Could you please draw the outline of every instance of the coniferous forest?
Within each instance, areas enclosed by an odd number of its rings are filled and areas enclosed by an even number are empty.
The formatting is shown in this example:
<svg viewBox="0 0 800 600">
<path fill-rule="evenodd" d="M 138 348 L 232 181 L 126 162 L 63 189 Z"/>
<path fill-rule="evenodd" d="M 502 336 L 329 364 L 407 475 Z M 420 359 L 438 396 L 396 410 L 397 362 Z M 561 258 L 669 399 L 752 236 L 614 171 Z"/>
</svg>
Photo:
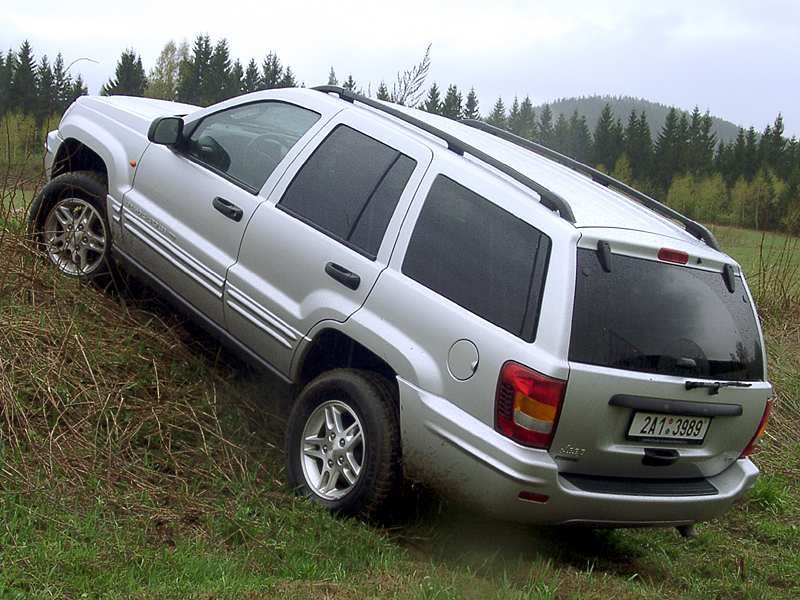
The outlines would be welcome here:
<svg viewBox="0 0 800 600">
<path fill-rule="evenodd" d="M 416 107 L 449 118 L 479 118 L 601 169 L 702 222 L 800 233 L 800 144 L 795 137 L 786 138 L 781 114 L 763 128 L 740 129 L 734 140 L 717 140 L 711 115 L 696 108 L 688 113 L 672 107 L 659 130 L 653 131 L 644 111 L 618 116 L 606 102 L 593 130 L 577 109 L 570 114 L 555 113 L 549 104 L 535 106 L 529 97 L 497 100 L 491 107 L 480 107 L 475 89 L 460 89 L 457 85 L 432 83 L 423 88 L 430 63 L 429 48 L 420 64 L 398 73 L 395 80 L 364 84 L 349 74 L 340 80 L 332 66 L 327 81 L 363 94 Z M 199 35 L 192 44 L 168 42 L 148 72 L 135 49 L 126 49 L 118 59 L 114 75 L 101 87 L 100 94 L 144 96 L 206 106 L 241 94 L 266 89 L 304 85 L 289 65 L 284 65 L 277 54 L 270 51 L 261 61 L 251 58 L 245 63 L 232 57 L 227 40 L 212 41 L 208 35 Z M 46 55 L 37 58 L 27 40 L 16 51 L 0 52 L 0 111 L 8 134 L 10 121 L 31 123 L 38 137 L 76 98 L 88 92 L 80 74 L 72 75 L 60 52 L 52 62 Z M 41 137 L 29 141 L 31 148 L 41 144 Z"/>
</svg>

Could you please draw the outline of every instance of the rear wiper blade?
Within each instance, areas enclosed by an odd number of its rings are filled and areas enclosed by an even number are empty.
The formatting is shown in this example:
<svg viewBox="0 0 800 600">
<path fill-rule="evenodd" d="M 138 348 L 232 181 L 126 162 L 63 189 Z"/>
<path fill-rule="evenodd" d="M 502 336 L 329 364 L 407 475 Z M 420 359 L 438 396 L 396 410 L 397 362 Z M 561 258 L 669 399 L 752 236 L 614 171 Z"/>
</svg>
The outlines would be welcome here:
<svg viewBox="0 0 800 600">
<path fill-rule="evenodd" d="M 720 389 L 724 387 L 733 387 L 748 388 L 752 386 L 752 383 L 743 382 L 739 381 L 723 382 L 691 381 L 685 381 L 685 389 L 690 390 L 700 388 L 709 388 L 709 395 L 714 395 L 718 394 Z"/>
</svg>

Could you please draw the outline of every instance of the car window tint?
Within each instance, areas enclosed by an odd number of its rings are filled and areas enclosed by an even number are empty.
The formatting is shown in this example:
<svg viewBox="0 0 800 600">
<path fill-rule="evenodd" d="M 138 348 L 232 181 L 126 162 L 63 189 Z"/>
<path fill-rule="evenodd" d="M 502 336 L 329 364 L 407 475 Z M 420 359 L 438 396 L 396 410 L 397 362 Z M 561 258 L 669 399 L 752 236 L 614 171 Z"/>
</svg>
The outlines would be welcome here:
<svg viewBox="0 0 800 600">
<path fill-rule="evenodd" d="M 414 160 L 387 145 L 346 126 L 339 125 L 318 147 L 303 166 L 287 189 L 279 203 L 279 207 L 341 241 L 365 255 L 374 259 L 399 199 L 416 165 Z"/>
<path fill-rule="evenodd" d="M 758 380 L 763 378 L 762 347 L 755 314 L 745 287 L 737 277 L 732 293 L 727 286 L 722 273 L 617 254 L 613 254 L 610 272 L 603 268 L 595 250 L 579 249 L 577 253 L 577 275 L 569 360 L 621 369 L 677 376 L 730 380 Z"/>
<path fill-rule="evenodd" d="M 494 324 L 529 341 L 534 338 L 550 245 L 550 239 L 537 229 L 472 191 L 440 174 L 432 186 L 416 224 L 403 263 L 402 272 L 416 281 Z"/>
<path fill-rule="evenodd" d="M 298 140 L 316 123 L 320 115 L 312 111 L 287 103 L 270 101 L 247 104 L 222 111 L 205 117 L 192 133 L 187 143 L 187 153 L 193 158 L 254 191 L 259 190 L 281 161 Z"/>
</svg>

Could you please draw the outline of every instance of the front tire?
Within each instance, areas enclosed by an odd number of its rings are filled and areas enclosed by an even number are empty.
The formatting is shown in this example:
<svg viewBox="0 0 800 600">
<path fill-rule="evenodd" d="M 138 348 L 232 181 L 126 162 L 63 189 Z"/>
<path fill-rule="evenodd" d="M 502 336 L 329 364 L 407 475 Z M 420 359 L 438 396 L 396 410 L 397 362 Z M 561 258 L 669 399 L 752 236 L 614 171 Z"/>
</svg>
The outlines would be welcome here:
<svg viewBox="0 0 800 600">
<path fill-rule="evenodd" d="M 98 174 L 90 172 L 71 172 L 56 177 L 45 186 L 33 206 L 31 220 L 34 225 L 34 234 L 49 261 L 66 276 L 93 281 L 107 279 L 111 273 L 112 265 L 110 258 L 111 236 L 105 208 L 106 183 Z"/>
<path fill-rule="evenodd" d="M 392 500 L 396 498 L 402 484 L 401 447 L 396 396 L 389 381 L 375 373 L 350 369 L 337 369 L 322 374 L 307 385 L 298 396 L 291 413 L 287 429 L 286 444 L 289 482 L 293 489 L 338 514 L 358 516 L 369 519 L 385 516 Z"/>
</svg>

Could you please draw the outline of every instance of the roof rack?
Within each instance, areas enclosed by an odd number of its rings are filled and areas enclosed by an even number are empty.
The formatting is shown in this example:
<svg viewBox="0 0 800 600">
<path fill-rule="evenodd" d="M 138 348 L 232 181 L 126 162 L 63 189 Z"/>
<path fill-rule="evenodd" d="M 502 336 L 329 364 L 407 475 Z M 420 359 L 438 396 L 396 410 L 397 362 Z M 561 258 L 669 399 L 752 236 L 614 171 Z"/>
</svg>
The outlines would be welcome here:
<svg viewBox="0 0 800 600">
<path fill-rule="evenodd" d="M 682 224 L 689 233 L 701 240 L 714 249 L 720 251 L 721 249 L 713 233 L 703 225 L 685 216 L 671 208 L 624 183 L 598 170 L 551 149 L 479 120 L 467 119 L 461 119 L 459 122 L 501 138 L 590 177 L 594 181 L 606 187 L 612 188 L 632 198 L 653 211 Z"/>
<path fill-rule="evenodd" d="M 343 100 L 351 103 L 358 102 L 397 118 L 441 139 L 446 143 L 448 149 L 462 156 L 466 153 L 494 168 L 537 193 L 540 197 L 541 204 L 558 213 L 560 217 L 571 223 L 575 223 L 575 218 L 570 206 L 563 198 L 525 175 L 475 147 L 444 131 L 428 123 L 376 100 L 362 96 L 339 86 L 324 85 L 311 88 L 317 91 L 336 94 Z"/>
</svg>

